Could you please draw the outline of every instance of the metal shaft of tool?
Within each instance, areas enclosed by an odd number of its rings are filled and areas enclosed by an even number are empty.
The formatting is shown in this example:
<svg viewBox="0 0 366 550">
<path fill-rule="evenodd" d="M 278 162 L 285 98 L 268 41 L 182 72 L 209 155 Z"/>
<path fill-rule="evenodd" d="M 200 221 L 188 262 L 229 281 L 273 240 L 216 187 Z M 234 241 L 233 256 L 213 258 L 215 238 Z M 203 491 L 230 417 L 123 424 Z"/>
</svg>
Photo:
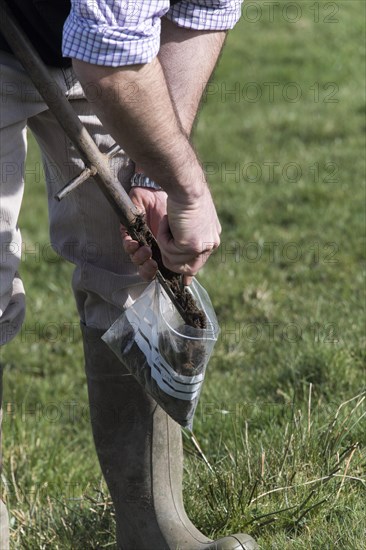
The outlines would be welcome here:
<svg viewBox="0 0 366 550">
<path fill-rule="evenodd" d="M 108 156 L 101 153 L 90 135 L 67 100 L 59 86 L 49 73 L 47 68 L 18 23 L 4 0 L 0 0 L 0 30 L 14 53 L 23 66 L 38 91 L 66 134 L 77 149 L 86 166 L 85 170 L 90 172 L 115 211 L 121 223 L 127 227 L 133 237 L 143 244 L 147 244 L 132 229 L 139 217 L 139 211 L 130 198 L 118 180 L 114 177 L 110 168 Z M 159 266 L 157 277 L 160 282 L 182 317 L 186 317 L 183 309 L 161 272 L 162 267 L 167 274 L 175 275 L 162 265 L 160 252 L 156 241 L 150 231 L 150 241 L 152 242 L 153 254 Z M 145 223 L 144 231 L 149 231 Z"/>
</svg>

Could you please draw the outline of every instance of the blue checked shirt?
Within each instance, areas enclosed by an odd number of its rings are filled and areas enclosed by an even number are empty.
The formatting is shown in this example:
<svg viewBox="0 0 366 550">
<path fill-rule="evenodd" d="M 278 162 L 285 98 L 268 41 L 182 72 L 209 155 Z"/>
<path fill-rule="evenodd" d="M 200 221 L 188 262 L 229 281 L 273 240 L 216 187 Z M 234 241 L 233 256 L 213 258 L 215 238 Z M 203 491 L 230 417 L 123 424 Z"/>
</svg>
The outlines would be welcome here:
<svg viewBox="0 0 366 550">
<path fill-rule="evenodd" d="M 71 12 L 64 25 L 63 44 L 63 55 L 94 64 L 114 67 L 148 63 L 157 55 L 160 47 L 161 18 L 165 16 L 180 27 L 199 30 L 214 30 L 218 31 L 231 29 L 240 17 L 242 0 L 184 0 L 171 6 L 169 0 L 72 0 Z"/>
</svg>

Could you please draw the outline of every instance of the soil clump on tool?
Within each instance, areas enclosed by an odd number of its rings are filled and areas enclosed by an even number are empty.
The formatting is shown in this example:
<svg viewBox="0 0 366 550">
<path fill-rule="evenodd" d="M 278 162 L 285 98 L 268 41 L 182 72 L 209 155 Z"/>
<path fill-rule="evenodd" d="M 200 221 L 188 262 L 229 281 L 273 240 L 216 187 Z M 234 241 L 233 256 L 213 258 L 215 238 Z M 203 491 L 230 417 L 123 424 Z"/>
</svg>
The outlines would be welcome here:
<svg viewBox="0 0 366 550">
<path fill-rule="evenodd" d="M 191 294 L 181 283 L 181 276 L 171 271 L 165 267 L 162 260 L 161 253 L 155 238 L 146 224 L 144 217 L 145 216 L 141 215 L 136 217 L 135 224 L 127 229 L 133 238 L 137 239 L 140 244 L 147 245 L 152 249 L 152 258 L 157 262 L 159 270 L 171 292 L 174 296 L 176 300 L 174 302 L 185 323 L 193 328 L 203 329 L 207 328 L 207 322 L 205 314 L 197 305 Z M 165 290 L 169 292 L 166 287 Z"/>
</svg>

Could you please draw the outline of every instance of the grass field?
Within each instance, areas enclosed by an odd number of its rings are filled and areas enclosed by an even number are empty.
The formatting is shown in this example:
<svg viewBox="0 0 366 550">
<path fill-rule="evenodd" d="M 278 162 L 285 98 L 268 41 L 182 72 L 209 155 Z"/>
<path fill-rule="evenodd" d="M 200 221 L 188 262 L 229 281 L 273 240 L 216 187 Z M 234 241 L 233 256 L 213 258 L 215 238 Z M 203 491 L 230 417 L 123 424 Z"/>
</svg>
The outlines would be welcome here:
<svg viewBox="0 0 366 550">
<path fill-rule="evenodd" d="M 186 436 L 185 497 L 188 512 L 199 528 L 213 537 L 235 531 L 251 532 L 263 549 L 364 549 L 366 534 L 364 503 L 366 498 L 365 413 L 365 179 L 365 61 L 364 57 L 365 5 L 362 1 L 300 2 L 247 1 L 241 21 L 229 37 L 223 59 L 208 90 L 194 139 L 209 175 L 223 228 L 222 245 L 201 273 L 200 280 L 212 298 L 222 329 L 208 372 L 193 430 L 206 457 L 204 461 Z M 27 288 L 27 317 L 21 334 L 1 352 L 4 369 L 4 457 L 3 488 L 11 516 L 13 549 L 89 549 L 114 548 L 113 515 L 91 440 L 78 322 L 69 286 L 72 268 L 49 250 L 44 182 L 39 175 L 39 155 L 31 137 L 27 169 L 27 183 L 21 222 L 25 247 L 21 272 Z"/>
</svg>

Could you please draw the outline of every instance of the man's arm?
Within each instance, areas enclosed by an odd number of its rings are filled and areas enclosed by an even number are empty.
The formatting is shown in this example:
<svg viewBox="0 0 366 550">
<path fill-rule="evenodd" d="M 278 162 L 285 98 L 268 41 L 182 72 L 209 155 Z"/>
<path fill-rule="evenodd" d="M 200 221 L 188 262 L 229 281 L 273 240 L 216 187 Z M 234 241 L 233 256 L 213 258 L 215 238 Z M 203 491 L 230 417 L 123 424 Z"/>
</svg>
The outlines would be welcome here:
<svg viewBox="0 0 366 550">
<path fill-rule="evenodd" d="M 182 41 L 176 55 L 171 58 L 171 65 L 163 67 L 158 58 L 146 65 L 117 68 L 102 67 L 74 60 L 74 67 L 86 91 L 98 89 L 97 99 L 93 99 L 93 107 L 100 118 L 117 141 L 144 171 L 148 175 L 159 183 L 168 193 L 167 209 L 168 219 L 164 218 L 157 236 L 165 264 L 173 270 L 191 275 L 196 273 L 213 249 L 218 246 L 221 229 L 203 171 L 180 121 L 179 105 L 185 127 L 189 132 L 205 84 L 215 64 L 221 48 L 195 50 L 196 55 L 201 51 L 207 62 L 207 70 L 202 72 L 203 61 L 194 65 L 195 70 L 189 73 L 189 64 L 192 59 L 192 45 L 184 55 L 185 42 Z M 168 86 L 173 96 L 183 84 L 191 92 L 180 96 L 181 100 L 174 108 Z M 211 33 L 199 33 L 195 31 L 183 31 L 203 35 L 212 42 Z M 189 110 L 181 104 L 191 97 Z M 180 84 L 174 80 L 174 72 L 179 75 Z M 187 83 L 188 74 L 195 85 L 191 88 L 191 80 Z M 174 57 L 177 64 L 174 71 Z M 200 71 L 200 78 L 195 78 Z M 185 111 L 190 116 L 184 117 Z"/>
<path fill-rule="evenodd" d="M 201 195 L 206 186 L 201 167 L 185 133 L 181 127 L 172 104 L 164 74 L 159 59 L 155 58 L 152 62 L 144 65 L 113 68 L 95 65 L 76 60 L 73 63 L 75 71 L 83 86 L 88 98 L 88 90 L 91 90 L 90 100 L 95 111 L 118 143 L 122 145 L 126 152 L 144 171 L 148 176 L 155 180 L 174 198 L 186 197 L 187 201 L 194 201 L 196 197 Z"/>
<path fill-rule="evenodd" d="M 63 39 L 63 55 L 73 58 L 76 71 L 88 96 L 88 83 L 101 92 L 93 100 L 95 110 L 109 131 L 144 172 L 162 186 L 168 192 L 167 215 L 161 221 L 157 237 L 165 264 L 173 270 L 188 274 L 195 274 L 213 249 L 218 246 L 221 229 L 203 171 L 187 136 L 194 116 L 182 121 L 185 131 L 180 123 L 181 116 L 171 99 L 179 96 L 173 80 L 169 76 L 196 65 L 196 56 L 202 52 L 191 48 L 189 60 L 179 54 L 170 66 L 157 58 L 161 43 L 161 21 L 165 16 L 179 27 L 213 35 L 232 28 L 240 17 L 242 0 L 224 0 L 219 3 L 182 2 L 170 7 L 168 0 L 157 0 L 153 2 L 135 2 L 130 10 L 130 3 L 75 0 L 64 26 Z M 209 47 L 204 49 L 201 67 L 212 67 L 216 62 L 219 49 Z M 185 39 L 177 38 L 176 53 L 184 51 Z M 200 96 L 204 86 L 204 78 L 199 80 Z M 198 103 L 197 96 L 192 99 L 193 105 Z M 181 80 L 187 90 L 187 81 Z"/>
<path fill-rule="evenodd" d="M 226 31 L 200 31 L 179 27 L 164 17 L 162 21 L 161 44 L 159 57 L 175 112 L 185 133 L 189 137 L 204 90 L 215 66 L 226 36 Z M 130 191 L 131 199 L 142 211 L 146 212 L 147 221 L 154 234 L 157 234 L 158 227 L 162 218 L 166 212 L 166 194 L 162 191 L 157 191 L 136 187 Z M 151 250 L 147 247 L 140 247 L 137 242 L 133 240 L 123 231 L 125 251 L 130 254 L 132 260 L 139 268 L 141 276 L 147 280 L 151 279 L 156 273 L 156 263 L 151 259 Z M 141 171 L 139 166 L 137 171 Z"/>
<path fill-rule="evenodd" d="M 158 57 L 161 63 L 172 101 L 177 115 L 186 134 L 190 136 L 193 124 L 197 114 L 201 98 L 219 58 L 226 37 L 227 31 L 201 31 L 179 27 L 167 18 L 163 18 L 162 23 L 160 51 Z"/>
</svg>

